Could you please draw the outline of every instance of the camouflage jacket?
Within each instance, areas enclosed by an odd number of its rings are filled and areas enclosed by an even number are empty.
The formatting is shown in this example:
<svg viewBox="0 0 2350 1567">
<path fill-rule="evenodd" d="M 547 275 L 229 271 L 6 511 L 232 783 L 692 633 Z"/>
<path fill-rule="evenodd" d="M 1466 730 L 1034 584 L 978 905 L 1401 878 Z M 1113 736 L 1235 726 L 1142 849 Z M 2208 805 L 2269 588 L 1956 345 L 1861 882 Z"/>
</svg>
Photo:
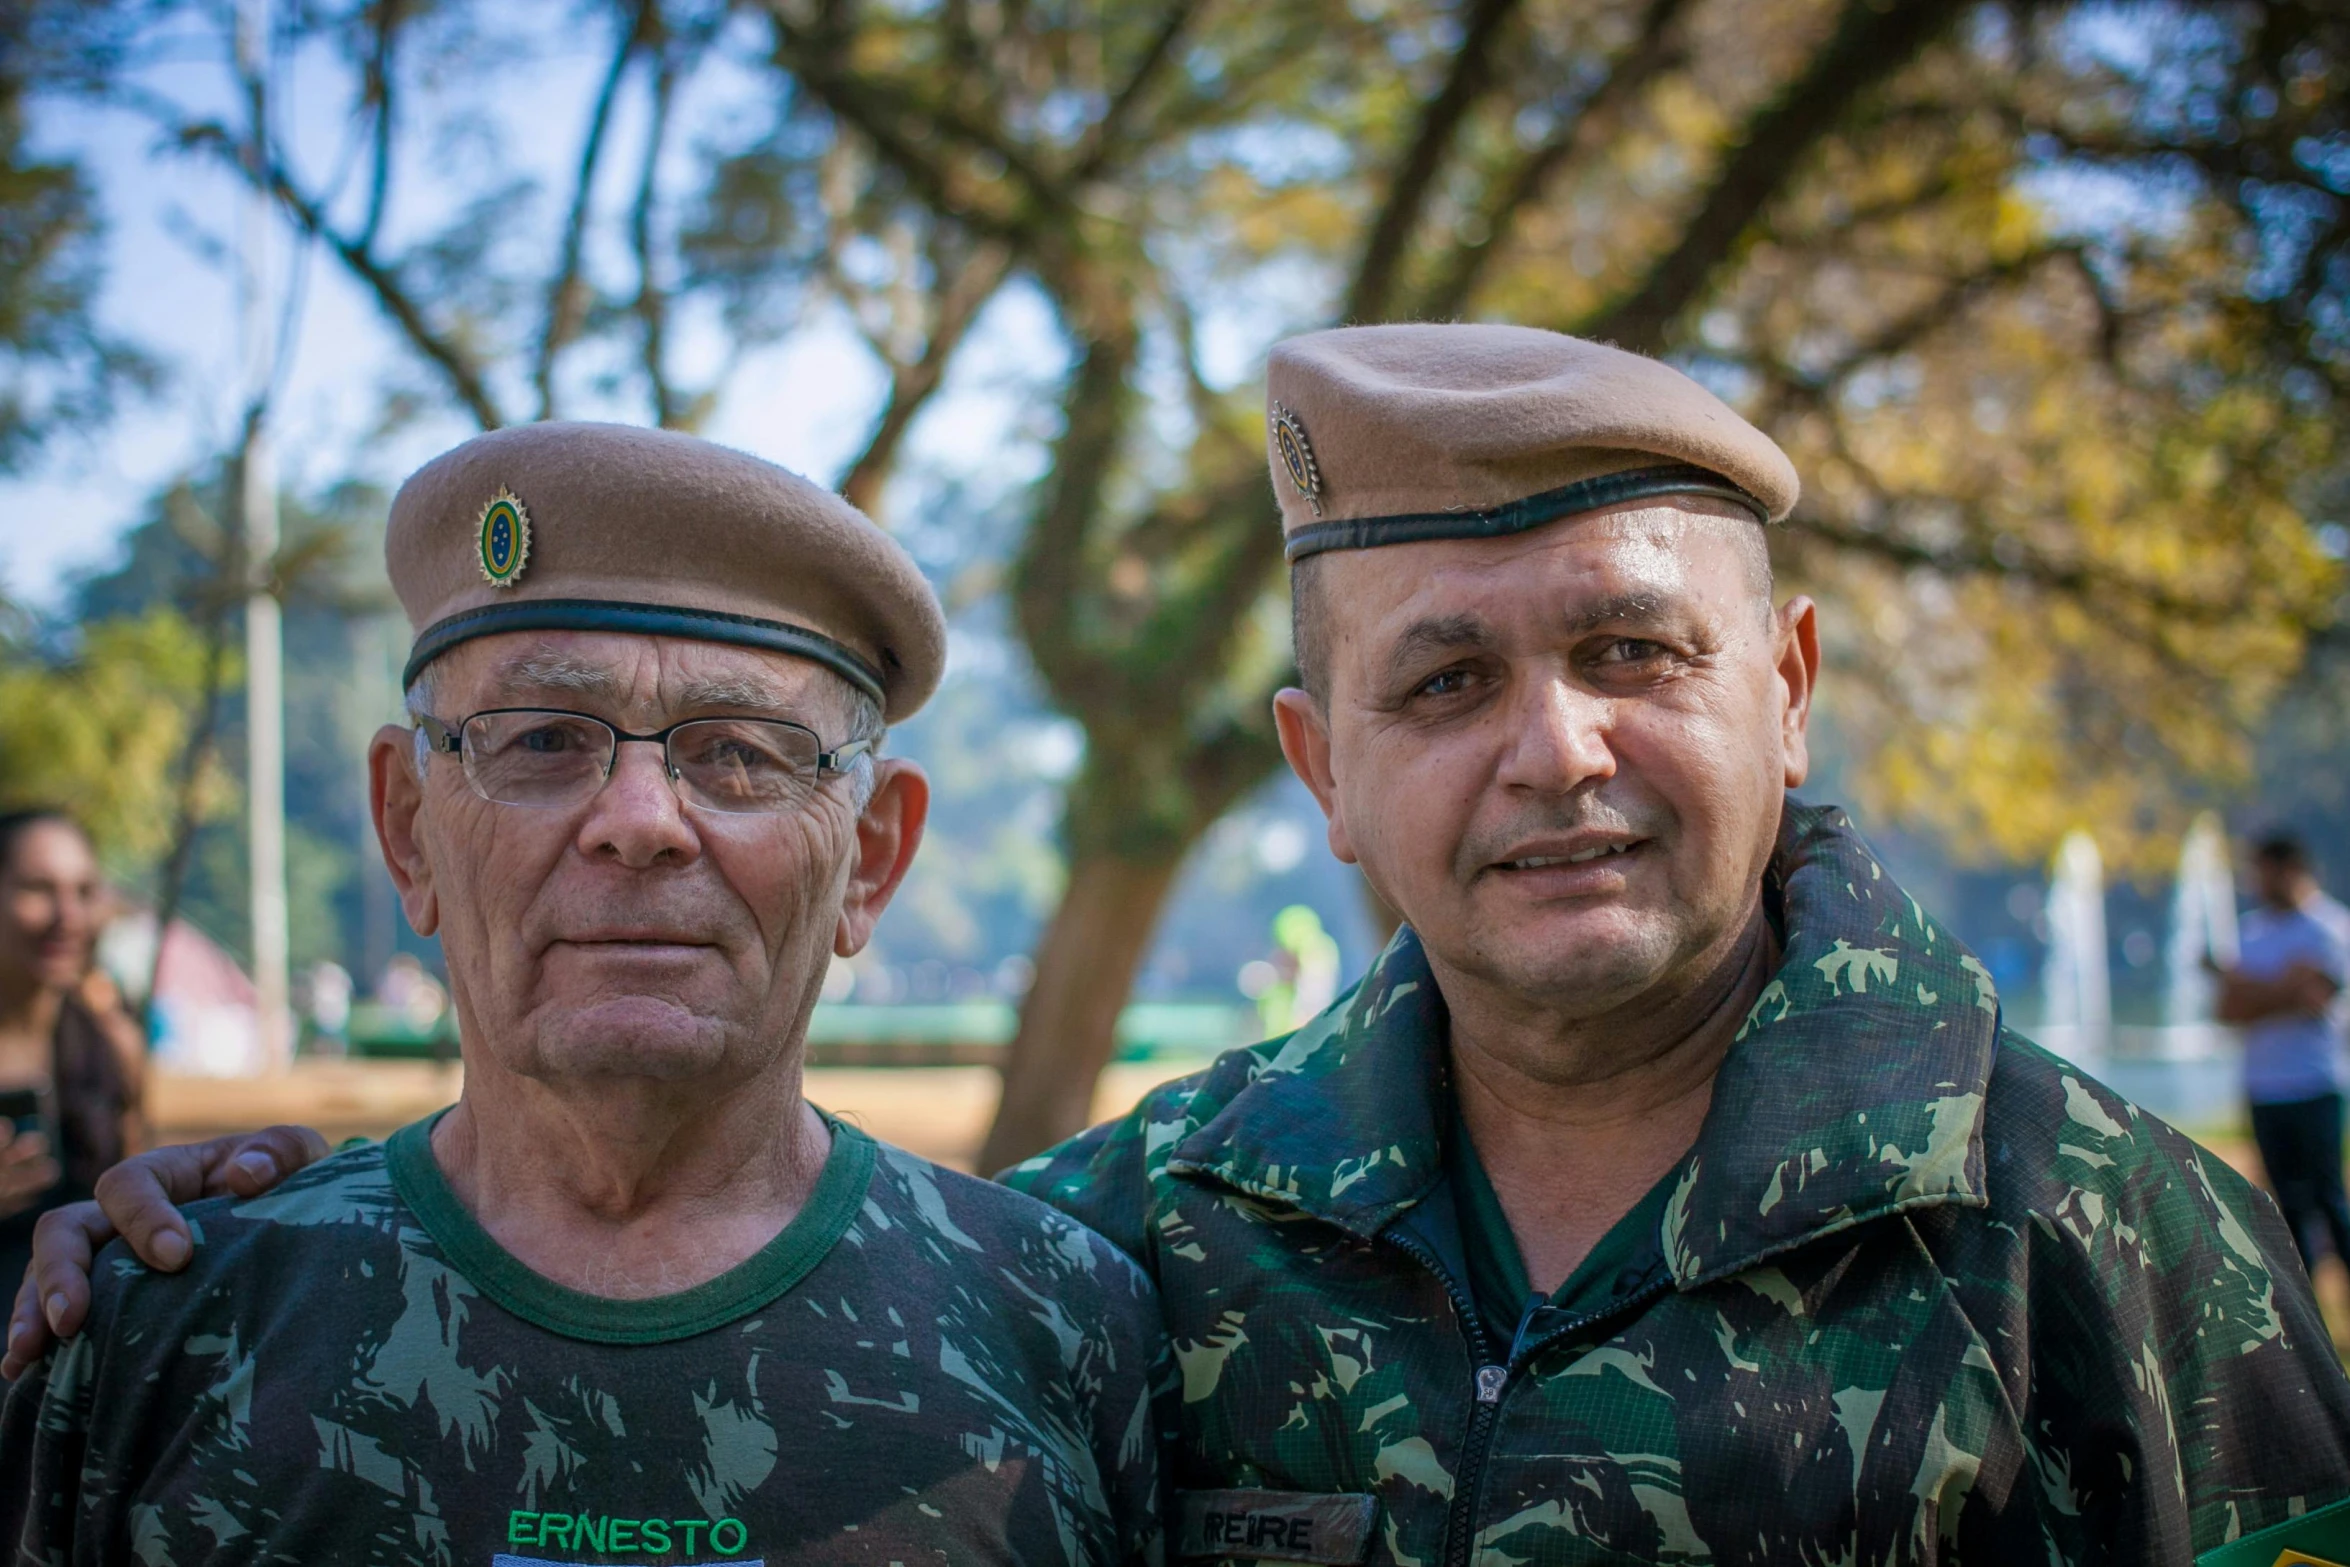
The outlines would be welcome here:
<svg viewBox="0 0 2350 1567">
<path fill-rule="evenodd" d="M 1414 1238 L 1413 1209 L 1436 1188 L 1447 1116 L 1446 1012 L 1416 939 L 1403 931 L 1353 992 L 1292 1037 L 1240 1051 L 1005 1176 L 1110 1236 L 1156 1277 L 1182 1375 L 1181 1438 L 1170 1461 L 1177 1554 L 1438 1566 L 1642 1562 L 2164 1564 L 2350 1495 L 2350 1392 L 2274 1207 L 2210 1153 L 2010 1031 L 1984 968 L 1889 880 L 1839 812 L 1790 803 L 1772 873 L 1785 959 L 1742 1027 L 1660 1223 L 1654 1271 L 1592 1316 L 1539 1315 L 1519 1337 L 1478 1322 L 1466 1285 Z"/>
<path fill-rule="evenodd" d="M 1128 1260 L 1048 1207 L 837 1128 L 830 1162 L 804 1211 L 759 1255 L 703 1286 L 658 1300 L 612 1301 L 563 1289 L 524 1269 L 474 1224 L 439 1177 L 424 1124 L 318 1164 L 261 1199 L 191 1207 L 201 1244 L 183 1275 L 149 1274 L 117 1244 L 99 1257 L 90 1326 L 13 1388 L 0 1421 L 0 1526 L 23 1564 L 416 1563 L 542 1567 L 547 1563 L 1142 1563 L 1160 1560 L 1154 1380 L 1166 1364 L 1150 1285 Z"/>
</svg>

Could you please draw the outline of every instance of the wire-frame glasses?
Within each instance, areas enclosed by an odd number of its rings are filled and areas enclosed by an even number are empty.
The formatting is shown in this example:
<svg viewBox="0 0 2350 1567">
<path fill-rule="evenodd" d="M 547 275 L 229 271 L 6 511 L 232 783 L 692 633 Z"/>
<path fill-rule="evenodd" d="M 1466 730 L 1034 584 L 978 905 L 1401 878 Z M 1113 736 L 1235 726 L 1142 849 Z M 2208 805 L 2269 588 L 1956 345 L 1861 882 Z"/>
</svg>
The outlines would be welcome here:
<svg viewBox="0 0 2350 1567">
<path fill-rule="evenodd" d="M 485 800 L 536 809 L 581 804 L 599 792 L 611 774 L 620 742 L 661 744 L 666 771 L 682 802 L 701 809 L 732 814 L 775 814 L 800 810 L 825 775 L 843 771 L 874 742 L 860 739 L 826 751 L 814 730 L 790 721 L 728 717 L 690 719 L 651 733 L 630 733 L 591 715 L 558 710 L 513 708 L 480 711 L 455 726 L 425 714 L 416 721 L 434 749 L 457 756 L 470 786 Z"/>
</svg>

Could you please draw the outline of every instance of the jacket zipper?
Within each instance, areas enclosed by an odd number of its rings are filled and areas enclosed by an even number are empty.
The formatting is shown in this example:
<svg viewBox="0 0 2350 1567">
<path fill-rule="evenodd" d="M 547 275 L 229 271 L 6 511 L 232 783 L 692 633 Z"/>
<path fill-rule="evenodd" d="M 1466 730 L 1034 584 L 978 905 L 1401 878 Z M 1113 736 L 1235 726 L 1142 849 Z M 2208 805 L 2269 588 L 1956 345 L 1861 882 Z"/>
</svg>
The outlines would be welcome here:
<svg viewBox="0 0 2350 1567">
<path fill-rule="evenodd" d="M 1448 1510 L 1444 1556 L 1446 1567 L 1468 1567 L 1476 1489 L 1491 1444 L 1500 1400 L 1508 1379 L 1508 1366 L 1490 1362 L 1489 1343 L 1482 1322 L 1465 1292 L 1442 1266 L 1431 1250 L 1406 1235 L 1390 1232 L 1387 1238 L 1410 1255 L 1438 1279 L 1451 1303 L 1474 1362 L 1474 1402 L 1460 1462 L 1454 1474 L 1454 1493 Z"/>
<path fill-rule="evenodd" d="M 1644 1306 L 1670 1291 L 1672 1280 L 1668 1271 L 1655 1282 L 1597 1312 L 1569 1320 L 1529 1343 L 1527 1333 L 1535 1312 L 1525 1313 L 1506 1358 L 1497 1363 L 1489 1360 L 1489 1340 L 1471 1301 L 1430 1250 L 1406 1235 L 1392 1231 L 1383 1236 L 1411 1256 L 1436 1277 L 1449 1298 L 1475 1363 L 1471 1420 L 1454 1480 L 1454 1493 L 1448 1512 L 1444 1552 L 1445 1567 L 1469 1567 L 1476 1493 L 1490 1451 L 1502 1397 L 1519 1364 L 1549 1344 L 1603 1320 Z"/>
</svg>

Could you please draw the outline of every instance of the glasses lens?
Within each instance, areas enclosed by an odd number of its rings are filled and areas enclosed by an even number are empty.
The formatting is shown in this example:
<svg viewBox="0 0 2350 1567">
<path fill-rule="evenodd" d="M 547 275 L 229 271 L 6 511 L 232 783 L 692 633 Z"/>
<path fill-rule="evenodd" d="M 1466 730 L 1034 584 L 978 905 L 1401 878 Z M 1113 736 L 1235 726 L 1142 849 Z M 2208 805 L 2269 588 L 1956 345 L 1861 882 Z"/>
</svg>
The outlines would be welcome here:
<svg viewBox="0 0 2350 1567">
<path fill-rule="evenodd" d="M 798 809 L 815 789 L 819 743 L 810 731 L 784 723 L 742 719 L 714 719 L 691 722 L 678 728 L 670 739 L 670 759 L 676 770 L 680 793 L 689 803 L 710 810 L 735 813 L 771 813 Z"/>
<path fill-rule="evenodd" d="M 570 805 L 596 794 L 607 776 L 615 743 L 612 731 L 594 720 L 564 713 L 516 711 L 478 715 L 467 722 L 462 735 L 461 754 L 466 773 L 476 791 L 490 801 L 528 806 Z"/>
</svg>

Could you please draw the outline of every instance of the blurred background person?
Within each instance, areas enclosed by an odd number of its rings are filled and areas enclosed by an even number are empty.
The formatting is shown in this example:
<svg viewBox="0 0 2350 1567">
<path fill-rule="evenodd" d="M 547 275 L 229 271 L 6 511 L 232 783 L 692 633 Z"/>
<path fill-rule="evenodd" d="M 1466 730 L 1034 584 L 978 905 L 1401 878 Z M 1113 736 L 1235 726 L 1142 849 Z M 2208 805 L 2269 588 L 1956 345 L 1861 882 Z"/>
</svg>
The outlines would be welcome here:
<svg viewBox="0 0 2350 1567">
<path fill-rule="evenodd" d="M 306 1049 L 312 1054 L 339 1057 L 347 1054 L 354 988 L 352 977 L 339 963 L 323 959 L 306 967 L 297 983 L 297 1006 L 307 1025 Z"/>
<path fill-rule="evenodd" d="M 447 991 L 417 957 L 407 953 L 396 953 L 388 962 L 375 987 L 374 1001 L 393 1013 L 406 1026 L 421 1033 L 436 1027 L 448 1006 Z"/>
<path fill-rule="evenodd" d="M 2257 842 L 2251 860 L 2259 906 L 2242 919 L 2238 962 L 2220 972 L 2219 1019 L 2244 1028 L 2244 1083 L 2252 1128 L 2264 1169 L 2307 1268 L 2315 1269 L 2314 1231 L 2323 1228 L 2337 1257 L 2350 1266 L 2350 1200 L 2346 1200 L 2343 1169 L 2342 996 L 2350 975 L 2350 911 L 2320 889 L 2306 846 L 2291 833 L 2273 832 Z"/>
<path fill-rule="evenodd" d="M 94 846 L 79 825 L 62 810 L 43 808 L 0 814 L 0 1270 L 20 1267 L 30 1256 L 33 1224 L 48 1209 L 91 1195 L 98 1174 L 141 1145 L 142 1044 L 113 984 L 92 963 L 102 919 L 102 884 Z"/>
</svg>

